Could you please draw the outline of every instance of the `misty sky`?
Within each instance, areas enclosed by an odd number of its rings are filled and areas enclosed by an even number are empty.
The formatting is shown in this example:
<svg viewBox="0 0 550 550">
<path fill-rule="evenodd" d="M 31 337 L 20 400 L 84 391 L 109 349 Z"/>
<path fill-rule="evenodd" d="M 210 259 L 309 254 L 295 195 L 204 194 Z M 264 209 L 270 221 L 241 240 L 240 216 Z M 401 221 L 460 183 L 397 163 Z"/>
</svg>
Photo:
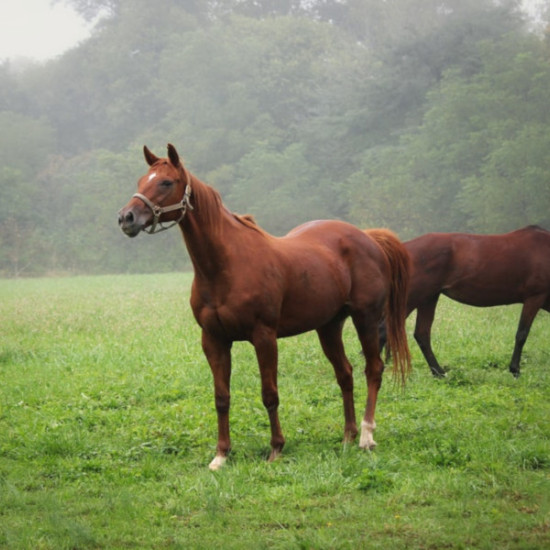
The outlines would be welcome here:
<svg viewBox="0 0 550 550">
<path fill-rule="evenodd" d="M 29 58 L 41 61 L 57 56 L 76 45 L 90 34 L 91 25 L 87 23 L 81 18 L 62 0 L 0 0 L 0 62 L 8 59 Z M 524 0 L 524 6 L 536 5 L 539 0 Z"/>
<path fill-rule="evenodd" d="M 87 37 L 89 33 L 90 26 L 63 2 L 52 3 L 52 0 L 0 0 L 0 62 L 6 59 L 14 59 L 25 57 L 41 61 L 57 56 Z"/>
</svg>

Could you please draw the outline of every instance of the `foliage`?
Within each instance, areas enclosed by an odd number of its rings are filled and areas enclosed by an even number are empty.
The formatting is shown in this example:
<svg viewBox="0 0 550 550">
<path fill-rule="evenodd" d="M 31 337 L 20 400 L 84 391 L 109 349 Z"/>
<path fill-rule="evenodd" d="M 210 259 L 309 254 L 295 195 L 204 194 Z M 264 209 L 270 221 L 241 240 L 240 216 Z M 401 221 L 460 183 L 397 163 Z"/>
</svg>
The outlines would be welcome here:
<svg viewBox="0 0 550 550">
<path fill-rule="evenodd" d="M 97 22 L 92 36 L 73 50 L 42 65 L 13 66 L 5 62 L 0 68 L 0 243 L 0 275 L 13 276 L 54 272 L 91 273 L 167 270 L 188 265 L 176 232 L 137 245 L 116 232 L 116 213 L 132 193 L 136 179 L 145 169 L 139 150 L 144 143 L 160 154 L 168 142 L 175 143 L 195 175 L 219 189 L 229 209 L 254 213 L 259 223 L 278 235 L 308 218 L 337 217 L 364 226 L 386 225 L 408 238 L 430 230 L 502 231 L 530 223 L 548 224 L 548 116 L 549 44 L 544 35 L 530 32 L 516 1 L 468 0 L 431 1 L 421 0 L 207 1 L 185 0 L 65 0 L 86 17 Z M 541 2 L 538 11 L 544 15 L 547 2 Z"/>
<path fill-rule="evenodd" d="M 474 75 L 465 74 L 463 70 L 453 69 L 446 72 L 439 87 L 428 94 L 423 124 L 401 136 L 399 144 L 367 151 L 362 162 L 362 168 L 350 177 L 349 186 L 353 200 L 352 218 L 357 222 L 369 219 L 399 227 L 399 219 L 404 234 L 410 236 L 429 231 L 472 230 L 478 232 L 504 232 L 532 223 L 548 226 L 550 219 L 548 212 L 549 199 L 547 146 L 550 136 L 547 118 L 550 106 L 546 91 L 550 76 L 550 64 L 546 47 L 536 40 L 530 39 L 518 45 L 517 38 L 508 37 L 497 45 L 485 42 L 480 45 L 478 59 L 480 70 Z M 409 193 L 400 195 L 399 190 L 407 187 Z M 377 195 L 375 203 L 368 199 Z"/>
<path fill-rule="evenodd" d="M 435 381 L 411 337 L 414 371 L 404 390 L 386 379 L 378 398 L 376 451 L 362 452 L 356 443 L 342 447 L 343 420 L 340 391 L 314 333 L 279 341 L 280 418 L 287 442 L 282 458 L 269 465 L 269 423 L 261 399 L 256 359 L 249 343 L 234 344 L 231 424 L 234 449 L 224 470 L 213 474 L 206 468 L 214 452 L 216 431 L 212 378 L 200 346 L 200 333 L 188 306 L 190 275 L 166 274 L 7 280 L 0 281 L 0 312 L 3 322 L 0 361 L 0 548 L 20 549 L 119 548 L 440 548 L 546 548 L 550 543 L 550 377 L 548 347 L 549 315 L 540 313 L 524 350 L 521 378 L 515 380 L 506 369 L 520 310 L 518 306 L 479 309 L 442 299 L 437 312 L 433 344 L 450 369 L 447 378 Z M 362 414 L 366 392 L 358 343 L 351 326 L 345 325 L 346 348 L 356 368 L 355 385 L 357 413 Z"/>
</svg>

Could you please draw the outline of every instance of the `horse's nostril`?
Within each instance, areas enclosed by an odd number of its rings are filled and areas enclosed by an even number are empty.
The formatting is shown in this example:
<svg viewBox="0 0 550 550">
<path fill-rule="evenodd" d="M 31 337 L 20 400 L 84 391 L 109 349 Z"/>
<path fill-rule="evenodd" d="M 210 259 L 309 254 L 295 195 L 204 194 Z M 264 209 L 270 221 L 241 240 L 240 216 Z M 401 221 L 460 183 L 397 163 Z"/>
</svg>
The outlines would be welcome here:
<svg viewBox="0 0 550 550">
<path fill-rule="evenodd" d="M 121 227 L 131 225 L 134 223 L 135 218 L 133 213 L 131 210 L 125 213 L 123 212 L 125 211 L 120 211 L 118 215 L 118 223 Z"/>
</svg>

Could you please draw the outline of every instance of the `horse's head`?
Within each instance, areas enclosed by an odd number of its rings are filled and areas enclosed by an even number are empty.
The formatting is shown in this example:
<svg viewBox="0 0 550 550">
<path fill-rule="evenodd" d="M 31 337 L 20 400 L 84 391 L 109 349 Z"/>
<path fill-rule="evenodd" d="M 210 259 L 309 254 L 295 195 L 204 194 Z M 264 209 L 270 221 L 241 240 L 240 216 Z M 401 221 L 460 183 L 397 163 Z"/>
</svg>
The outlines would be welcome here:
<svg viewBox="0 0 550 550">
<path fill-rule="evenodd" d="M 184 169 L 180 161 L 178 153 L 173 145 L 168 144 L 168 158 L 158 158 L 144 145 L 144 157 L 150 167 L 148 172 L 138 180 L 138 192 L 134 194 L 128 204 L 118 212 L 118 223 L 124 233 L 131 237 L 135 237 L 143 230 L 149 233 L 153 233 L 168 229 L 182 220 L 188 209 L 192 209 L 189 199 L 191 194 L 190 180 L 188 172 Z M 170 226 L 163 226 L 167 222 L 172 222 Z"/>
</svg>

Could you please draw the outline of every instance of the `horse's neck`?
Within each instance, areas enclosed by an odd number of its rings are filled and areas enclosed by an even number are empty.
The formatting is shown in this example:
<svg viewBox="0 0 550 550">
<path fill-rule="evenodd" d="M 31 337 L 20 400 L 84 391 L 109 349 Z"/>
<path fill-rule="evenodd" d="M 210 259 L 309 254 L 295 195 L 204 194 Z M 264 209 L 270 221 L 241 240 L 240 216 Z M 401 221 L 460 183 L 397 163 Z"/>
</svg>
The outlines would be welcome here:
<svg viewBox="0 0 550 550">
<path fill-rule="evenodd" d="M 231 221 L 232 216 L 230 212 L 225 209 L 216 191 L 193 176 L 190 176 L 192 210 L 188 210 L 185 218 L 180 224 L 184 240 L 196 274 L 207 279 L 214 279 L 224 272 L 227 260 L 227 242 L 231 242 L 234 225 Z"/>
</svg>

